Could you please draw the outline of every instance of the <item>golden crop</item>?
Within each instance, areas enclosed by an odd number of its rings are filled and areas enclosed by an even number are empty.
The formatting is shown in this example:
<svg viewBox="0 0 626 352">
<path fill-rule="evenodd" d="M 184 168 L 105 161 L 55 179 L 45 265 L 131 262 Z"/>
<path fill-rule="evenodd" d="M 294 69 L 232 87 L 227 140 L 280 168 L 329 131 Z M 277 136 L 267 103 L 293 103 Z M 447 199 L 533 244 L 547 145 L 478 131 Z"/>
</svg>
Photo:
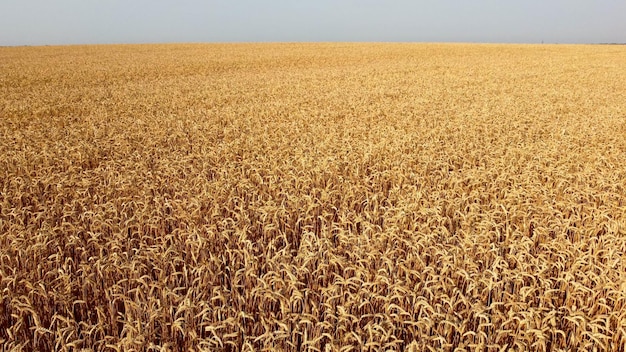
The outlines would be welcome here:
<svg viewBox="0 0 626 352">
<path fill-rule="evenodd" d="M 0 48 L 0 345 L 3 350 L 181 351 L 252 350 L 320 351 L 397 350 L 492 351 L 513 350 L 626 351 L 626 46 L 407 44 L 225 44 L 221 45 L 175 45 Z"/>
</svg>

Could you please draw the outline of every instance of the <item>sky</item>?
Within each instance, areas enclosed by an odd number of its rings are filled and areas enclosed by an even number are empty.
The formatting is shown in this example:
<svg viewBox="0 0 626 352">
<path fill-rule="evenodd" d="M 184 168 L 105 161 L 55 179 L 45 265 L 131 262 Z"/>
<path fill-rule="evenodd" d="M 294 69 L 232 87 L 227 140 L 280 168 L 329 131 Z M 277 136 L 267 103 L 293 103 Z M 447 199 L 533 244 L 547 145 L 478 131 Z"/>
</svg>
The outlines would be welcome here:
<svg viewBox="0 0 626 352">
<path fill-rule="evenodd" d="M 25 45 L 198 42 L 301 42 L 324 41 L 408 42 L 562 43 L 591 43 L 626 42 L 626 0 L 471 0 L 318 0 L 314 1 L 292 0 L 204 0 L 0 0 L 0 46 Z"/>
</svg>

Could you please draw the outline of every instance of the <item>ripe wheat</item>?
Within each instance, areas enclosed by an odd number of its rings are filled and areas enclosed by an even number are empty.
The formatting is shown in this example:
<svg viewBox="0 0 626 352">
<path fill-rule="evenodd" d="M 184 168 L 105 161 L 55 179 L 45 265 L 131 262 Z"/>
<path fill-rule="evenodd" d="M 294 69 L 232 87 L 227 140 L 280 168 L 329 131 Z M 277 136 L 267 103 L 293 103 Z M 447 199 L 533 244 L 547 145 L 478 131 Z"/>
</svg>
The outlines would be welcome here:
<svg viewBox="0 0 626 352">
<path fill-rule="evenodd" d="M 236 350 L 337 351 L 362 350 L 490 350 L 626 350 L 626 48 L 617 46 L 382 44 L 228 44 L 220 45 L 87 46 L 0 49 L 0 344 L 3 350 L 190 351 Z"/>
</svg>

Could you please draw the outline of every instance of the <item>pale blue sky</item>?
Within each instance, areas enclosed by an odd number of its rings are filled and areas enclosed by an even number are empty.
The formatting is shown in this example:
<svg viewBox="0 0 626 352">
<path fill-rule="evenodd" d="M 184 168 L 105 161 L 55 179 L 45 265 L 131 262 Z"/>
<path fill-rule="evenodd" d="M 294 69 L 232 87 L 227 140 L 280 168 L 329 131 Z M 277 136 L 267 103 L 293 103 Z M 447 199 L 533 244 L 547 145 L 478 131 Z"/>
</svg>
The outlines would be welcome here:
<svg viewBox="0 0 626 352">
<path fill-rule="evenodd" d="M 0 45 L 28 45 L 106 43 L 208 42 L 287 41 L 406 41 L 429 42 L 488 42 L 571 43 L 626 42 L 626 0 L 519 0 L 515 1 L 497 0 L 415 0 L 325 0 L 309 1 L 287 0 L 232 0 L 228 1 L 172 0 L 0 0 Z"/>
</svg>

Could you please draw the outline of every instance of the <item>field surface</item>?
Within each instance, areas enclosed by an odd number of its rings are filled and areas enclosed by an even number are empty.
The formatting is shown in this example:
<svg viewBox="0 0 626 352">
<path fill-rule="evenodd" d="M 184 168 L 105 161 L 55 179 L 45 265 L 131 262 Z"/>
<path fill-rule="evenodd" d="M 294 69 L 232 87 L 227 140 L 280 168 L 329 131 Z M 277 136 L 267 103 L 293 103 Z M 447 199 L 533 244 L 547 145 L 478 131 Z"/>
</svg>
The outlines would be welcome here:
<svg viewBox="0 0 626 352">
<path fill-rule="evenodd" d="M 488 351 L 511 350 L 558 351 L 626 351 L 626 46 L 410 44 L 224 44 L 0 48 L 0 350 L 180 351 L 253 350 L 317 351 L 400 350 Z"/>
</svg>

